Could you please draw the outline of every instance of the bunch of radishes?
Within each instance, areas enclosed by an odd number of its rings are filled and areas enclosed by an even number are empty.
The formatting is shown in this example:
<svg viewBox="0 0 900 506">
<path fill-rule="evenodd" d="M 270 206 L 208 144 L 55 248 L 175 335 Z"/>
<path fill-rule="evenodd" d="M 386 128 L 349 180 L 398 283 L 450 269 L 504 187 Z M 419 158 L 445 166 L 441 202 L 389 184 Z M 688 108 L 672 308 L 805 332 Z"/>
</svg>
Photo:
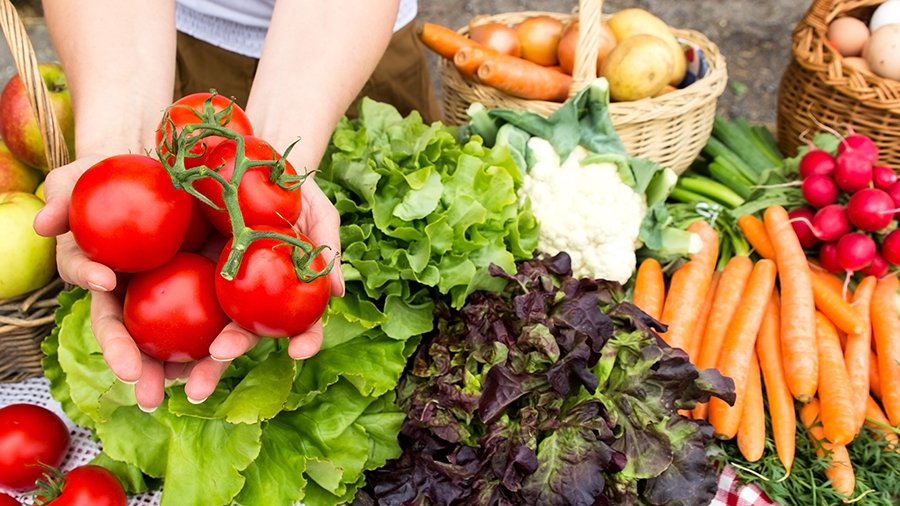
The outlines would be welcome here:
<svg viewBox="0 0 900 506">
<path fill-rule="evenodd" d="M 851 132 L 841 139 L 834 153 L 812 146 L 799 162 L 802 193 L 809 206 L 795 209 L 790 212 L 793 226 L 804 248 L 814 251 L 822 267 L 834 273 L 861 272 L 865 275 L 884 276 L 891 267 L 900 265 L 900 231 L 894 222 L 895 215 L 900 209 L 900 184 L 898 176 L 892 168 L 878 164 L 878 147 L 869 137 Z"/>
</svg>

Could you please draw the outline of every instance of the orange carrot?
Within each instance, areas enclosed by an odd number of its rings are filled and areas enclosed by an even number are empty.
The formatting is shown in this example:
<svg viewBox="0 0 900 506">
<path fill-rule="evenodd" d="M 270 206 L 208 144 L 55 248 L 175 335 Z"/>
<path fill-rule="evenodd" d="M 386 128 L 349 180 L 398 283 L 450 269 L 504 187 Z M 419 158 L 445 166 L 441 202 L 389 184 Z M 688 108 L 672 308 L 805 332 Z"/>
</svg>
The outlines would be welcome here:
<svg viewBox="0 0 900 506">
<path fill-rule="evenodd" d="M 831 482 L 833 488 L 839 493 L 847 497 L 851 496 L 855 488 L 855 476 L 846 446 L 832 443 L 824 439 L 823 426 L 819 423 L 820 411 L 819 401 L 813 397 L 810 402 L 803 405 L 800 410 L 800 417 L 809 434 L 811 440 L 816 447 L 818 456 L 823 458 L 826 454 L 826 450 L 830 452 L 830 464 L 825 473 Z"/>
<path fill-rule="evenodd" d="M 418 35 L 423 44 L 431 50 L 447 59 L 452 60 L 461 47 L 466 47 L 481 46 L 477 42 L 445 26 L 439 24 L 428 22 L 423 22 L 419 27 Z"/>
<path fill-rule="evenodd" d="M 833 292 L 840 293 L 843 297 L 850 298 L 850 294 L 844 294 L 845 287 L 844 284 L 844 278 L 838 276 L 830 272 L 811 262 L 809 263 L 812 275 L 818 277 L 820 282 L 824 283 L 826 286 L 830 287 Z"/>
<path fill-rule="evenodd" d="M 709 319 L 712 310 L 714 297 L 721 277 L 722 271 L 714 272 L 712 281 L 702 304 L 700 313 L 693 332 L 685 348 L 692 363 L 696 365 L 699 355 L 702 341 Z"/>
<path fill-rule="evenodd" d="M 779 307 L 780 303 L 777 290 L 773 290 L 773 294 L 767 304 L 762 323 L 758 334 L 756 348 L 760 366 L 762 370 L 770 415 L 773 437 L 777 455 L 785 468 L 786 476 L 790 474 L 795 453 L 796 418 L 793 398 L 787 383 L 783 369 L 780 342 L 780 320 Z"/>
<path fill-rule="evenodd" d="M 837 328 L 849 334 L 865 331 L 865 322 L 844 297 L 841 290 L 835 291 L 831 285 L 824 279 L 825 273 L 812 273 L 811 277 L 815 307 L 826 315 Z"/>
<path fill-rule="evenodd" d="M 665 297 L 665 286 L 664 275 L 660 263 L 656 260 L 652 258 L 647 258 L 641 262 L 636 274 L 632 302 L 650 316 L 658 320 L 661 318 Z"/>
<path fill-rule="evenodd" d="M 900 319 L 894 302 L 899 283 L 896 273 L 879 279 L 874 292 L 871 305 L 871 315 L 873 334 L 876 345 L 881 395 L 880 399 L 885 412 L 892 425 L 900 425 Z"/>
<path fill-rule="evenodd" d="M 788 212 L 782 206 L 774 205 L 767 208 L 764 214 L 764 222 L 775 252 L 775 256 L 778 267 L 781 292 L 781 324 L 782 348 L 785 371 L 789 386 L 794 397 L 802 402 L 808 401 L 816 393 L 818 377 L 818 367 L 815 338 L 815 308 L 810 270 L 806 256 L 789 220 Z"/>
<path fill-rule="evenodd" d="M 460 73 L 470 78 L 474 77 L 481 64 L 488 58 L 497 54 L 497 52 L 485 47 L 467 46 L 459 49 L 453 57 L 453 61 L 454 65 Z"/>
<path fill-rule="evenodd" d="M 498 53 L 485 59 L 478 68 L 476 75 L 480 82 L 513 96 L 526 99 L 562 102 L 567 98 L 572 82 L 572 76 L 559 71 L 547 68 L 523 58 Z"/>
<path fill-rule="evenodd" d="M 760 374 L 760 368 L 756 351 L 754 349 L 749 365 L 750 369 L 744 396 L 745 400 L 737 434 L 737 441 L 740 452 L 748 462 L 754 462 L 760 459 L 764 453 L 766 436 L 765 425 L 765 414 Z"/>
<path fill-rule="evenodd" d="M 762 220 L 751 214 L 747 214 L 739 217 L 737 223 L 744 236 L 757 253 L 764 258 L 775 260 L 775 253 L 773 245 L 769 238 L 768 233 Z"/>
<path fill-rule="evenodd" d="M 845 445 L 852 441 L 858 430 L 856 423 L 855 401 L 835 326 L 822 312 L 816 312 L 817 331 L 816 336 L 820 374 L 818 392 L 821 410 L 820 414 L 826 438 L 832 443 Z"/>
<path fill-rule="evenodd" d="M 750 372 L 749 363 L 754 352 L 756 339 L 761 325 L 766 306 L 772 296 L 777 272 L 775 262 L 768 259 L 761 259 L 755 265 L 741 297 L 741 302 L 728 325 L 717 367 L 721 374 L 734 380 L 736 399 L 732 407 L 720 398 L 712 398 L 709 403 L 709 421 L 717 437 L 730 440 L 737 432 L 746 398 L 747 379 Z"/>
<path fill-rule="evenodd" d="M 863 323 L 861 331 L 848 334 L 846 343 L 844 347 L 844 360 L 849 377 L 854 399 L 854 410 L 857 416 L 856 423 L 857 430 L 861 427 L 865 417 L 867 400 L 870 395 L 870 386 L 869 382 L 871 349 L 871 329 L 870 306 L 877 280 L 874 276 L 866 276 L 858 285 L 852 300 L 852 309 Z"/>
<path fill-rule="evenodd" d="M 700 236 L 703 244 L 699 251 L 693 254 L 690 261 L 677 270 L 672 276 L 663 311 L 661 321 L 669 327 L 661 336 L 670 346 L 683 349 L 694 329 L 701 310 L 702 302 L 711 283 L 718 256 L 718 235 L 709 223 L 701 220 L 690 224 L 687 230 Z"/>
<path fill-rule="evenodd" d="M 717 367 L 727 328 L 739 304 L 748 280 L 753 269 L 753 262 L 746 256 L 734 256 L 728 261 L 723 269 L 718 285 L 715 289 L 711 308 L 700 343 L 699 352 L 695 363 L 700 370 Z M 700 403 L 694 408 L 692 416 L 696 419 L 706 419 L 708 411 L 708 403 Z"/>
<path fill-rule="evenodd" d="M 900 436 L 893 430 L 889 429 L 890 423 L 883 411 L 876 401 L 870 395 L 867 400 L 865 416 L 866 418 L 866 424 L 875 430 L 885 439 L 890 442 L 888 449 L 896 448 L 900 451 L 897 445 L 900 440 Z"/>
<path fill-rule="evenodd" d="M 878 361 L 875 352 L 870 350 L 869 369 L 869 381 L 870 393 L 876 398 L 880 400 L 882 396 L 880 382 L 880 376 L 878 366 Z"/>
</svg>

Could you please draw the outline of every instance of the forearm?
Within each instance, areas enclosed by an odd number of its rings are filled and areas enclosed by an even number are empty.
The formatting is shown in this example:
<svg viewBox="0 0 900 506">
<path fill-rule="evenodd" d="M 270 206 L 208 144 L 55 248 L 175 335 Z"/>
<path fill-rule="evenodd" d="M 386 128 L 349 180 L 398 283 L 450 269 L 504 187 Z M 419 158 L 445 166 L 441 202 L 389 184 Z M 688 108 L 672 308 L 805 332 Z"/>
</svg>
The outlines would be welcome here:
<svg viewBox="0 0 900 506">
<path fill-rule="evenodd" d="M 315 169 L 337 123 L 373 71 L 389 42 L 397 10 L 397 0 L 291 1 L 277 3 L 246 109 L 257 133 L 282 151 L 297 138 L 301 139 L 290 155 L 291 161 L 300 172 Z"/>
<path fill-rule="evenodd" d="M 69 0 L 43 0 L 44 13 L 51 39 L 66 73 L 70 88 L 76 125 L 76 151 L 79 156 L 112 154 L 131 151 L 139 153 L 154 147 L 154 132 L 165 107 L 171 103 L 174 78 L 175 46 L 174 2 L 155 0 L 94 0 L 77 2 Z"/>
</svg>

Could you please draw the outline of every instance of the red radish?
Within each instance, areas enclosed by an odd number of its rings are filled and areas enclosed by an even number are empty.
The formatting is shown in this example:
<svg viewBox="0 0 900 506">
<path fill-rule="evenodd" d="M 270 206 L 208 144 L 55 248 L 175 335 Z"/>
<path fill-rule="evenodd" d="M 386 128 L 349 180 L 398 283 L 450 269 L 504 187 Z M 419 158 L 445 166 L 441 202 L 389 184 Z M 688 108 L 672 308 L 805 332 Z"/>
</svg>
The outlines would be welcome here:
<svg viewBox="0 0 900 506">
<path fill-rule="evenodd" d="M 886 166 L 875 166 L 873 169 L 873 182 L 875 187 L 884 190 L 886 190 L 898 181 L 898 177 L 894 170 Z"/>
<path fill-rule="evenodd" d="M 900 207 L 900 180 L 890 186 L 886 190 L 893 200 L 895 206 Z"/>
<path fill-rule="evenodd" d="M 893 219 L 895 212 L 893 198 L 886 192 L 876 188 L 866 188 L 853 193 L 848 202 L 846 208 L 849 221 L 858 228 L 867 231 L 878 231 L 888 226 Z"/>
<path fill-rule="evenodd" d="M 812 147 L 801 159 L 798 168 L 800 177 L 804 179 L 812 175 L 822 175 L 827 176 L 832 174 L 835 168 L 836 162 L 834 157 L 829 152 Z"/>
<path fill-rule="evenodd" d="M 873 164 L 864 155 L 857 151 L 848 151 L 837 157 L 835 170 L 833 175 L 838 187 L 848 192 L 854 192 L 864 188 L 868 187 L 872 180 Z"/>
<path fill-rule="evenodd" d="M 888 263 L 895 265 L 900 265 L 900 229 L 894 229 L 883 238 L 881 242 L 881 254 Z"/>
<path fill-rule="evenodd" d="M 861 271 L 863 275 L 867 276 L 871 275 L 880 278 L 887 274 L 890 267 L 890 264 L 886 261 L 882 255 L 876 252 L 876 253 L 870 265 L 865 268 Z"/>
<path fill-rule="evenodd" d="M 840 193 L 840 190 L 834 180 L 830 176 L 824 175 L 814 174 L 805 178 L 802 183 L 801 190 L 805 200 L 811 205 L 816 208 L 821 208 L 836 202 Z"/>
<path fill-rule="evenodd" d="M 820 265 L 825 269 L 833 273 L 842 273 L 844 270 L 838 261 L 838 257 L 837 242 L 828 242 L 830 243 L 825 243 L 820 246 L 818 256 Z"/>
<path fill-rule="evenodd" d="M 811 221 L 811 227 L 817 238 L 823 241 L 828 242 L 836 241 L 846 234 L 850 233 L 852 229 L 852 225 L 849 220 L 845 207 L 839 204 L 833 204 L 819 209 Z"/>
<path fill-rule="evenodd" d="M 870 264 L 874 258 L 877 252 L 877 247 L 875 241 L 869 236 L 860 232 L 855 232 L 846 234 L 840 238 L 837 244 L 837 259 L 839 264 L 845 271 L 852 272 L 858 271 L 864 268 Z"/>
<path fill-rule="evenodd" d="M 812 248 L 819 243 L 819 239 L 817 238 L 810 225 L 812 220 L 815 215 L 815 210 L 808 207 L 800 207 L 789 212 L 792 226 L 803 248 L 807 249 Z M 796 220 L 794 218 L 802 218 Z"/>
<path fill-rule="evenodd" d="M 876 163 L 878 159 L 878 147 L 871 138 L 861 134 L 856 134 L 851 128 L 848 135 L 842 139 L 837 148 L 837 155 L 839 159 L 843 154 L 853 152 L 861 155 L 872 164 Z"/>
</svg>

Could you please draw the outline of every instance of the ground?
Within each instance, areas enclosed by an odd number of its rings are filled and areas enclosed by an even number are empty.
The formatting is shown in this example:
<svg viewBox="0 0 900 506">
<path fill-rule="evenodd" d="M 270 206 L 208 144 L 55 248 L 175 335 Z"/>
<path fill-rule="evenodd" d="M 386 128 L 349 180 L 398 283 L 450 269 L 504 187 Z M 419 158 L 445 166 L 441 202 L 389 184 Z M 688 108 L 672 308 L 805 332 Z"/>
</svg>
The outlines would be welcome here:
<svg viewBox="0 0 900 506">
<path fill-rule="evenodd" d="M 718 103 L 719 113 L 729 117 L 744 116 L 752 121 L 773 126 L 776 118 L 778 85 L 784 70 L 790 61 L 791 32 L 811 3 L 794 0 L 610 0 L 603 3 L 603 11 L 608 14 L 627 7 L 642 7 L 652 12 L 673 26 L 702 32 L 719 47 L 726 60 L 730 83 Z M 570 12 L 578 2 L 557 0 L 420 0 L 419 5 L 419 20 L 439 23 L 456 28 L 464 26 L 470 18 L 476 15 L 524 11 Z M 40 5 L 37 0 L 19 0 L 14 2 L 27 27 L 39 61 L 53 61 L 55 55 L 42 19 Z M 0 53 L 0 82 L 4 82 L 15 71 L 7 50 Z M 439 92 L 440 84 L 433 55 L 431 59 L 434 85 Z"/>
</svg>

